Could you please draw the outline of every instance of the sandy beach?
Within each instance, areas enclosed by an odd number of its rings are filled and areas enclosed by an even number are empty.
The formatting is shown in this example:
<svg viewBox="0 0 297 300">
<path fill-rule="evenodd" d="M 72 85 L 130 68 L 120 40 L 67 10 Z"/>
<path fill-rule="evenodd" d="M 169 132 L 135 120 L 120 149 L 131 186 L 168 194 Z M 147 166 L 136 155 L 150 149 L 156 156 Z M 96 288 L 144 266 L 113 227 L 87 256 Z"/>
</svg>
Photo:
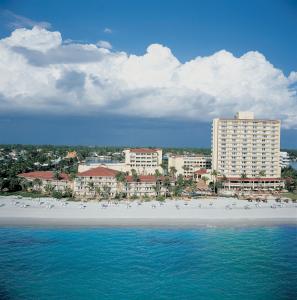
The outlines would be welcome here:
<svg viewBox="0 0 297 300">
<path fill-rule="evenodd" d="M 247 201 L 228 198 L 200 199 L 194 199 L 189 201 L 177 200 L 166 200 L 163 204 L 156 201 L 144 202 L 135 201 L 131 202 L 123 201 L 117 204 L 104 201 L 83 203 L 70 201 L 57 200 L 50 198 L 33 199 L 27 198 L 18 199 L 17 197 L 0 197 L 0 225 L 18 225 L 63 226 L 213 226 L 211 225 L 220 226 L 228 225 L 237 226 L 285 224 L 297 224 L 297 205 L 293 203 L 278 203 L 269 199 L 267 203 L 251 203 Z"/>
</svg>

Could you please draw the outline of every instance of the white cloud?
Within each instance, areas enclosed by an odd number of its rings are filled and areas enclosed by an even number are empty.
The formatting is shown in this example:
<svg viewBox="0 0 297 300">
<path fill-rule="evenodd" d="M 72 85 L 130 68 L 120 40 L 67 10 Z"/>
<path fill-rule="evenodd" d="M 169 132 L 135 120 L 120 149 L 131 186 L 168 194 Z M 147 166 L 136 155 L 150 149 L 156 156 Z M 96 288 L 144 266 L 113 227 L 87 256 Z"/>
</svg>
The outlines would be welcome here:
<svg viewBox="0 0 297 300">
<path fill-rule="evenodd" d="M 102 40 L 101 40 L 99 41 L 98 41 L 96 45 L 101 48 L 110 49 L 112 49 L 112 46 L 110 42 Z"/>
<path fill-rule="evenodd" d="M 103 32 L 105 33 L 109 33 L 109 34 L 113 33 L 113 30 L 107 27 L 105 28 L 104 28 Z"/>
<path fill-rule="evenodd" d="M 51 28 L 51 24 L 49 22 L 41 21 L 35 21 L 29 18 L 16 14 L 9 10 L 1 10 L 0 14 L 5 20 L 9 28 L 14 29 L 25 27 L 26 28 L 31 28 L 35 26 L 37 26 L 48 29 Z"/>
<path fill-rule="evenodd" d="M 206 57 L 197 57 L 190 61 L 182 63 L 173 55 L 170 49 L 159 44 L 150 44 L 145 54 L 139 56 L 122 52 L 117 52 L 92 44 L 63 43 L 60 33 L 51 31 L 35 26 L 32 30 L 22 28 L 14 31 L 10 37 L 0 40 L 0 112 L 21 111 L 67 114 L 89 114 L 112 113 L 145 117 L 180 118 L 202 121 L 210 121 L 213 117 L 234 115 L 238 110 L 250 110 L 255 112 L 257 117 L 280 118 L 285 127 L 297 128 L 297 73 L 293 71 L 287 78 L 281 70 L 276 68 L 260 53 L 256 51 L 248 52 L 240 57 L 236 57 L 230 52 L 223 50 Z"/>
</svg>

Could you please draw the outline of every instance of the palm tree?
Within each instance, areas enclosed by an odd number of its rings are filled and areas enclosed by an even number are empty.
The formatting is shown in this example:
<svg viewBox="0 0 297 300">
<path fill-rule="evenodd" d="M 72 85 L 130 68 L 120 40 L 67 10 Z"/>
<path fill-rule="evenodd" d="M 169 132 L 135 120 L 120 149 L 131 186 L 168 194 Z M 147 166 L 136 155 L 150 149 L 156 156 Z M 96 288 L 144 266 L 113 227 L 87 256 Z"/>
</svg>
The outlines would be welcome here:
<svg viewBox="0 0 297 300">
<path fill-rule="evenodd" d="M 172 166 L 173 167 L 170 167 L 169 173 L 171 177 L 175 177 L 176 173 L 177 173 L 177 169 L 176 168 Z"/>
<path fill-rule="evenodd" d="M 138 175 L 135 169 L 133 169 L 131 170 L 133 181 L 137 182 L 139 179 Z"/>
<path fill-rule="evenodd" d="M 33 187 L 37 187 L 37 189 L 39 192 L 42 185 L 42 180 L 38 178 L 35 178 L 33 181 Z"/>
<path fill-rule="evenodd" d="M 55 188 L 53 187 L 55 186 L 53 186 L 49 183 L 45 185 L 44 189 L 47 195 L 51 195 Z"/>
<path fill-rule="evenodd" d="M 95 198 L 97 194 L 99 198 L 98 200 L 100 201 L 101 199 L 100 200 L 101 194 L 101 188 L 98 186 L 96 186 L 95 189 Z"/>
<path fill-rule="evenodd" d="M 89 193 L 91 193 L 95 190 L 94 183 L 95 182 L 92 181 L 88 182 L 88 183 L 87 187 L 89 191 Z"/>
<path fill-rule="evenodd" d="M 61 178 L 61 172 L 57 170 L 53 172 L 53 178 L 57 180 L 60 180 Z"/>
<path fill-rule="evenodd" d="M 118 196 L 119 194 L 119 199 L 121 199 L 123 195 L 123 190 L 124 184 L 126 181 L 126 176 L 124 172 L 118 172 L 115 177 L 117 181 L 118 185 L 119 192 Z"/>
<path fill-rule="evenodd" d="M 110 197 L 111 187 L 110 187 L 106 185 L 104 185 L 103 188 L 104 197 L 107 198 L 108 198 L 108 203 L 110 201 Z"/>
<path fill-rule="evenodd" d="M 166 176 L 163 182 L 163 185 L 166 189 L 166 194 L 170 194 L 168 195 L 171 196 L 171 183 L 169 178 L 167 177 Z"/>
<path fill-rule="evenodd" d="M 155 177 L 159 178 L 162 174 L 160 173 L 158 169 L 155 170 L 155 175 L 154 173 Z"/>
</svg>

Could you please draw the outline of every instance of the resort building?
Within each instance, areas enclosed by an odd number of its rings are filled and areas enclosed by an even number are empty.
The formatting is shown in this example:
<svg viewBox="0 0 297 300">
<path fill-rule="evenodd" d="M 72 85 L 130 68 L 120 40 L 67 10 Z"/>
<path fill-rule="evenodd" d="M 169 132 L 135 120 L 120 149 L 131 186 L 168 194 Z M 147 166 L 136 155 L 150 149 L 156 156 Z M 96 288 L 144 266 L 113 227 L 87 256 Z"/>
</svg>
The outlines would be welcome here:
<svg viewBox="0 0 297 300">
<path fill-rule="evenodd" d="M 105 194 L 106 198 L 113 197 L 115 196 L 118 189 L 116 177 L 115 177 L 118 171 L 110 169 L 103 167 L 96 167 L 83 172 L 79 172 L 76 177 L 74 183 L 74 193 L 76 196 L 91 197 L 100 196 L 97 194 Z"/>
<path fill-rule="evenodd" d="M 234 119 L 214 119 L 212 130 L 212 169 L 216 171 L 219 175 L 229 177 L 240 177 L 244 174 L 244 177 L 262 177 L 279 178 L 281 174 L 280 165 L 280 120 L 271 120 L 255 119 L 253 113 L 247 112 L 238 112 Z"/>
<path fill-rule="evenodd" d="M 123 151 L 125 155 L 125 162 L 130 174 L 133 168 L 138 174 L 143 175 L 154 175 L 157 169 L 161 174 L 163 171 L 161 166 L 162 162 L 162 149 L 140 148 L 135 148 L 133 149 L 126 149 Z"/>
<path fill-rule="evenodd" d="M 223 190 L 244 191 L 266 191 L 281 190 L 285 188 L 285 184 L 283 179 L 279 178 L 234 178 L 230 177 L 222 181 L 222 186 Z"/>
<path fill-rule="evenodd" d="M 289 166 L 291 161 L 290 158 L 289 153 L 287 152 L 280 152 L 280 166 L 281 168 L 285 168 Z"/>
<path fill-rule="evenodd" d="M 176 170 L 176 176 L 181 175 L 185 176 L 186 177 L 192 177 L 197 170 L 203 169 L 207 170 L 211 170 L 211 166 L 212 160 L 211 156 L 200 154 L 202 155 L 170 155 L 168 158 L 168 171 L 170 172 L 171 168 L 175 168 Z"/>
<path fill-rule="evenodd" d="M 32 185 L 30 189 L 34 190 L 38 190 L 42 192 L 48 192 L 51 190 L 59 191 L 64 192 L 66 188 L 73 189 L 73 185 L 71 181 L 69 179 L 68 175 L 64 173 L 60 173 L 58 178 L 57 179 L 53 171 L 33 171 L 35 172 L 22 173 L 17 176 L 23 178 L 32 183 Z"/>
<path fill-rule="evenodd" d="M 94 198 L 94 197 L 113 198 L 120 194 L 124 197 L 130 198 L 134 196 L 141 197 L 150 197 L 166 194 L 166 188 L 163 184 L 164 177 L 157 177 L 153 175 L 125 176 L 122 181 L 117 180 L 118 171 L 117 171 L 103 167 L 97 167 L 80 173 L 78 173 L 74 183 L 74 195 L 79 196 Z M 170 185 L 174 185 L 174 181 L 170 181 Z"/>
<path fill-rule="evenodd" d="M 238 112 L 234 119 L 222 118 L 224 119 L 214 119 L 212 129 L 212 169 L 217 173 L 219 177 L 224 178 L 223 183 L 223 188 L 230 189 L 249 189 L 253 190 L 262 189 L 274 189 L 283 187 L 283 180 L 280 179 L 281 174 L 280 161 L 280 120 L 255 119 L 253 113 L 249 112 Z"/>
</svg>

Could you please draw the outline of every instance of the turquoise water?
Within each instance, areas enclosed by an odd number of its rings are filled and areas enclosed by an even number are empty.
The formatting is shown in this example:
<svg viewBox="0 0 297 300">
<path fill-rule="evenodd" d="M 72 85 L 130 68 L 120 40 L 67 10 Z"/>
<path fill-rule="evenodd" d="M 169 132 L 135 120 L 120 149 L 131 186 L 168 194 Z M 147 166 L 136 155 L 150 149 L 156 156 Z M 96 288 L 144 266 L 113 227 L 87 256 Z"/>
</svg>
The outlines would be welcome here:
<svg viewBox="0 0 297 300">
<path fill-rule="evenodd" d="M 297 227 L 284 227 L 240 228 L 177 229 L 98 228 L 88 229 L 58 229 L 0 228 L 0 300 L 17 299 L 170 299 L 262 299 L 297 299 Z"/>
</svg>

